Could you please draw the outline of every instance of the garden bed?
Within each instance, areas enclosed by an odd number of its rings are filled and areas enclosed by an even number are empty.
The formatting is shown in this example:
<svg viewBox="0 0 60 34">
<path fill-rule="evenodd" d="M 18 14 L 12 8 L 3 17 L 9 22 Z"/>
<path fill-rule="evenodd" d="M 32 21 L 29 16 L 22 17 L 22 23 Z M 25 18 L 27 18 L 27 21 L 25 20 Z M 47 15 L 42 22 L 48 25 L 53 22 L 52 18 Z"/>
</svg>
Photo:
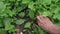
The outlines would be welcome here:
<svg viewBox="0 0 60 34">
<path fill-rule="evenodd" d="M 24 34 L 28 34 L 26 33 L 31 34 L 49 34 L 46 32 L 38 26 L 37 22 L 37 18 L 36 17 L 40 15 L 50 18 L 50 19 L 54 24 L 59 25 L 60 25 L 60 0 L 0 0 L 0 34 L 16 34 L 16 32 L 17 34 L 16 29 L 20 28 L 18 29 L 21 29 Z"/>
</svg>

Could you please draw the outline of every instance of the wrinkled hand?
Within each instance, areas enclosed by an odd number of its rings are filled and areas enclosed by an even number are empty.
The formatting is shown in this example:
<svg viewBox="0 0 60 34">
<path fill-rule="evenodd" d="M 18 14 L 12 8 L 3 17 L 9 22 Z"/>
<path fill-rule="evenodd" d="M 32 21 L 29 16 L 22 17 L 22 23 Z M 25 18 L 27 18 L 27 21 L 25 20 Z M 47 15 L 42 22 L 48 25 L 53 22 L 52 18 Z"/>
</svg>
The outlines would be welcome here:
<svg viewBox="0 0 60 34">
<path fill-rule="evenodd" d="M 60 33 L 59 29 L 60 31 L 60 27 L 56 26 L 52 23 L 48 17 L 38 16 L 37 17 L 38 20 L 37 21 L 39 26 L 46 31 L 50 33 L 57 34 L 59 34 Z"/>
</svg>

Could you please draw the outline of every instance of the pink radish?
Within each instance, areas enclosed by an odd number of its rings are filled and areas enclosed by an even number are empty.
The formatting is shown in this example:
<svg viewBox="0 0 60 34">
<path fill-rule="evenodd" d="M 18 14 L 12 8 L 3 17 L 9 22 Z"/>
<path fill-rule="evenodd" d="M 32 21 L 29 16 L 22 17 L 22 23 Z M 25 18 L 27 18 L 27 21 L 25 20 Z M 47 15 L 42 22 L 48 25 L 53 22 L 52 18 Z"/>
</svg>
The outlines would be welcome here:
<svg viewBox="0 0 60 34">
<path fill-rule="evenodd" d="M 23 34 L 21 30 L 20 29 L 16 29 L 17 34 Z"/>
</svg>

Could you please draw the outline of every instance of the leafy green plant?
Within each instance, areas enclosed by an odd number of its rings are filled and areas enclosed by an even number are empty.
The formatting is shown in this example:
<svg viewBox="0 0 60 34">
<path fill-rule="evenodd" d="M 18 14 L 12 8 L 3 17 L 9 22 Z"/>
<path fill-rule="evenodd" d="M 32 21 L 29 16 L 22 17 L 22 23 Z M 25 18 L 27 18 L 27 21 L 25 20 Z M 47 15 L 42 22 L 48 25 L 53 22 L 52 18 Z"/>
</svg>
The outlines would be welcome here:
<svg viewBox="0 0 60 34">
<path fill-rule="evenodd" d="M 59 20 L 60 20 L 60 0 L 0 0 L 0 26 L 2 29 L 0 29 L 0 32 L 3 34 L 8 34 L 6 33 L 8 31 L 9 34 L 16 34 L 16 26 L 15 25 L 17 24 L 17 25 L 22 25 L 23 26 L 22 24 L 24 24 L 24 27 L 22 28 L 23 30 L 22 31 L 24 32 L 24 34 L 26 34 L 28 32 L 29 34 L 46 34 L 47 33 L 37 26 L 34 22 L 36 21 L 36 16 L 38 16 L 38 15 L 46 16 L 50 18 L 52 22 L 55 23 L 56 25 L 60 25 L 60 21 Z M 1 32 L 4 32 L 4 33 Z M 2 29 L 4 29 L 2 30 Z M 12 33 L 11 33 L 12 32 Z"/>
</svg>

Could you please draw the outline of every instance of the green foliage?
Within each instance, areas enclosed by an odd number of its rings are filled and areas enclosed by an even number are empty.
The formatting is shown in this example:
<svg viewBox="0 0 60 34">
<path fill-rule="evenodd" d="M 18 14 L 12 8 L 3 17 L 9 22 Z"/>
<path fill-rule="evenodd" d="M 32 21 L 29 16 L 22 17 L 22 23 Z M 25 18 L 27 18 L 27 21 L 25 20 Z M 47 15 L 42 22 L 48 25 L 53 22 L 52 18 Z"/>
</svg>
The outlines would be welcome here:
<svg viewBox="0 0 60 34">
<path fill-rule="evenodd" d="M 7 31 L 3 29 L 0 29 L 0 34 L 6 34 Z"/>
<path fill-rule="evenodd" d="M 5 34 L 6 33 L 7 34 L 6 31 L 10 31 L 8 33 L 14 32 L 12 33 L 15 34 L 16 34 L 16 26 L 15 25 L 16 23 L 18 25 L 24 24 L 24 26 L 26 28 L 21 28 L 26 31 L 23 32 L 27 33 L 28 32 L 30 34 L 46 34 L 46 32 L 44 31 L 32 22 L 36 21 L 36 16 L 40 15 L 49 17 L 52 21 L 53 22 L 57 25 L 59 25 L 60 23 L 59 19 L 60 21 L 60 0 L 0 0 L 0 27 L 4 28 L 2 29 L 4 30 L 0 29 L 1 34 Z M 33 29 L 34 30 L 29 30 L 32 29 Z M 30 25 L 33 24 L 35 25 Z M 27 28 L 29 29 L 24 29 Z M 26 20 L 26 24 L 25 22 Z M 13 22 L 14 23 L 15 23 L 14 25 Z M 30 23 L 31 22 L 33 23 Z M 32 28 L 32 27 L 33 27 L 34 28 Z M 2 33 L 3 32 L 5 33 Z M 23 26 L 23 25 L 22 25 L 22 26 Z"/>
<path fill-rule="evenodd" d="M 60 13 L 56 13 L 58 14 L 55 14 L 53 18 L 58 18 L 56 19 L 60 20 L 60 15 L 59 17 Z"/>
<path fill-rule="evenodd" d="M 30 0 L 22 0 L 23 5 L 24 4 L 26 4 L 30 3 Z"/>
<path fill-rule="evenodd" d="M 30 28 L 31 24 L 31 22 L 27 22 L 25 25 L 25 28 Z"/>
<path fill-rule="evenodd" d="M 0 11 L 3 12 L 5 10 L 6 6 L 3 2 L 0 2 Z"/>
<path fill-rule="evenodd" d="M 18 15 L 23 18 L 25 15 L 25 14 L 26 13 L 22 12 Z"/>
<path fill-rule="evenodd" d="M 43 31 L 45 30 L 43 30 L 35 24 L 33 24 L 33 28 L 35 29 L 33 29 L 36 34 L 47 34 L 47 33 Z"/>
<path fill-rule="evenodd" d="M 35 11 L 29 11 L 29 14 L 28 14 L 31 19 L 34 19 L 34 15 L 35 17 L 34 12 Z"/>
<path fill-rule="evenodd" d="M 16 24 L 23 24 L 25 20 L 23 19 L 18 19 L 20 20 L 16 20 Z"/>
</svg>

